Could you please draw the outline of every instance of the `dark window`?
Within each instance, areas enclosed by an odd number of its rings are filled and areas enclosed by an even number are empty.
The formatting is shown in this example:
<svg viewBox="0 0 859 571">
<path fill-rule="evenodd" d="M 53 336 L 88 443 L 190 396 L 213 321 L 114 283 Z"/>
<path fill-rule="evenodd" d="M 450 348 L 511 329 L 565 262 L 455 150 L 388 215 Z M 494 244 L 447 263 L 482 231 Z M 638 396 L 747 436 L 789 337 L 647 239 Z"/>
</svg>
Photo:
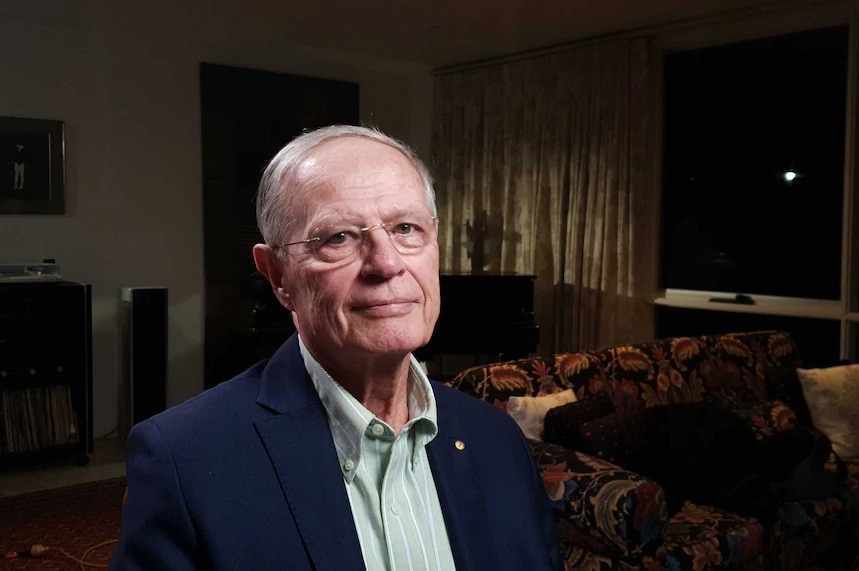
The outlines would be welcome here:
<svg viewBox="0 0 859 571">
<path fill-rule="evenodd" d="M 665 64 L 664 147 L 661 256 L 661 287 L 670 288 L 747 293 L 822 299 L 840 299 L 840 286 L 848 41 L 848 27 L 840 26 L 666 55 Z"/>
</svg>

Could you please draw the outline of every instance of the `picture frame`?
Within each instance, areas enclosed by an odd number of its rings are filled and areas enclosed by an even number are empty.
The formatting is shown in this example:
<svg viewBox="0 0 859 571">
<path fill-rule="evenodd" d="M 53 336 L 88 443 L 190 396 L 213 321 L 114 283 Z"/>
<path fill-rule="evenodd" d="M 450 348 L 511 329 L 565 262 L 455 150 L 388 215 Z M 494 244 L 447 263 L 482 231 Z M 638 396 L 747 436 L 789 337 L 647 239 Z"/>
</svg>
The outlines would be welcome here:
<svg viewBox="0 0 859 571">
<path fill-rule="evenodd" d="M 64 122 L 58 120 L 0 117 L 0 214 L 65 214 Z"/>
</svg>

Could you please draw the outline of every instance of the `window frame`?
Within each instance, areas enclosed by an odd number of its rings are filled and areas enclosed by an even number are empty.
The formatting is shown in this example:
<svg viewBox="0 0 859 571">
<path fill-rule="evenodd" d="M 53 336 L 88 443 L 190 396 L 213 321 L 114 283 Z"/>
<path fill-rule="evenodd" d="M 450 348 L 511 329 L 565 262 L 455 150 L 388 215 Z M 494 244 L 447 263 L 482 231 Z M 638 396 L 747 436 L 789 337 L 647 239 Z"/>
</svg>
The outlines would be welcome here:
<svg viewBox="0 0 859 571">
<path fill-rule="evenodd" d="M 709 302 L 712 297 L 730 297 L 737 293 L 663 288 L 655 280 L 653 300 L 654 305 L 735 313 L 752 313 L 838 320 L 841 332 L 839 353 L 842 359 L 859 360 L 859 238 L 859 177 L 856 172 L 856 152 L 859 147 L 857 123 L 857 77 L 859 70 L 859 2 L 847 2 L 823 6 L 764 8 L 755 14 L 699 23 L 694 26 L 660 32 L 653 36 L 651 100 L 654 120 L 651 126 L 651 140 L 655 143 L 651 166 L 652 187 L 659 196 L 658 207 L 654 209 L 654 228 L 658 233 L 661 226 L 664 95 L 664 57 L 673 52 L 699 49 L 818 28 L 842 25 L 848 25 L 848 75 L 847 79 L 842 223 L 842 246 L 840 299 L 836 301 L 763 295 L 754 295 L 755 305 Z M 661 234 L 652 254 L 655 267 L 661 269 Z"/>
</svg>

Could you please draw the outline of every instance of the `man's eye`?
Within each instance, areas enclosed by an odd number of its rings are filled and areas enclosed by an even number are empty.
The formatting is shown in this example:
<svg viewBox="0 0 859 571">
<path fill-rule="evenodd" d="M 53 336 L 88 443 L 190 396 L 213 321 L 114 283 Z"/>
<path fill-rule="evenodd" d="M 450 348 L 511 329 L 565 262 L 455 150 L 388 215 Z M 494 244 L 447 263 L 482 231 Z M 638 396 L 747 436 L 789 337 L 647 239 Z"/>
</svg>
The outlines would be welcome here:
<svg viewBox="0 0 859 571">
<path fill-rule="evenodd" d="M 348 233 L 344 231 L 340 231 L 330 235 L 324 242 L 324 244 L 329 245 L 342 245 L 348 241 Z"/>
<path fill-rule="evenodd" d="M 406 222 L 402 222 L 395 225 L 393 229 L 395 233 L 403 235 L 413 233 L 416 229 L 414 224 Z"/>
<path fill-rule="evenodd" d="M 346 228 L 341 230 L 333 229 L 320 234 L 328 237 L 320 240 L 319 247 L 337 248 L 345 246 L 353 246 L 361 241 L 361 234 L 359 230 Z"/>
</svg>

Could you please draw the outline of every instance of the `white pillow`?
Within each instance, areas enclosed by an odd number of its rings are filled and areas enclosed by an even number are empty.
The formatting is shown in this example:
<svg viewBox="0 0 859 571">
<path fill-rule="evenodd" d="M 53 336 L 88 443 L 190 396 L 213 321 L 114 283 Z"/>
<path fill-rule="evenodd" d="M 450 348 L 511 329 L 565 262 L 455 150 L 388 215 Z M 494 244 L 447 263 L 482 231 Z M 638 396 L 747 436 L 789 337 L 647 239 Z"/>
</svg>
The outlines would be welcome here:
<svg viewBox="0 0 859 571">
<path fill-rule="evenodd" d="M 518 423 L 526 438 L 540 442 L 544 426 L 544 418 L 550 409 L 578 400 L 573 389 L 569 389 L 564 391 L 547 395 L 535 397 L 521 397 L 513 396 L 508 398 L 507 405 L 507 413 Z"/>
<path fill-rule="evenodd" d="M 859 364 L 816 369 L 797 369 L 797 375 L 810 410 L 814 425 L 831 440 L 834 451 L 841 457 L 847 459 L 859 457 Z"/>
</svg>

